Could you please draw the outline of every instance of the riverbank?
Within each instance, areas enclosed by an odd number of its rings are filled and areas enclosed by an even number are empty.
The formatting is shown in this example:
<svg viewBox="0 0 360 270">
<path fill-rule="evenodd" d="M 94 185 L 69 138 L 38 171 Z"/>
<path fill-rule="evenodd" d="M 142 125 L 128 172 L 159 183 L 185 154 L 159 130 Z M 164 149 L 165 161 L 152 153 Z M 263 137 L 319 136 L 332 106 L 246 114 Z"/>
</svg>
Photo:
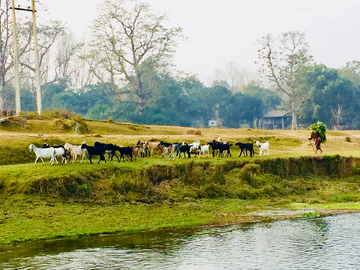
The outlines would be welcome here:
<svg viewBox="0 0 360 270">
<path fill-rule="evenodd" d="M 308 218 L 343 213 L 360 212 L 360 202 L 349 202 L 339 198 L 342 202 L 317 202 L 316 197 L 292 196 L 279 199 L 264 199 L 247 201 L 235 199 L 203 200 L 197 200 L 176 204 L 153 204 L 155 205 L 123 203 L 116 205 L 91 205 L 72 203 L 65 203 L 54 200 L 34 197 L 14 197 L 1 202 L 3 206 L 1 218 L 0 246 L 15 245 L 41 240 L 52 240 L 99 234 L 105 234 L 118 232 L 123 233 L 133 233 L 144 231 L 162 230 L 168 228 L 223 226 L 235 224 L 263 222 L 302 217 Z M 297 203 L 296 201 L 310 200 L 314 201 L 309 203 Z"/>
<path fill-rule="evenodd" d="M 182 159 L 175 162 L 170 161 L 152 164 L 145 159 L 136 164 L 128 162 L 121 166 L 117 163 L 105 163 L 100 165 L 79 163 L 55 166 L 35 166 L 31 164 L 12 165 L 0 167 L 0 244 L 11 244 L 30 241 L 69 238 L 85 235 L 119 232 L 125 233 L 161 229 L 169 227 L 205 226 L 223 226 L 231 224 L 256 222 L 299 217 L 310 217 L 335 213 L 358 211 L 360 207 L 358 169 L 359 159 L 336 156 L 311 157 L 239 160 L 219 159 L 209 162 Z"/>
<path fill-rule="evenodd" d="M 87 132 L 82 134 L 73 134 L 72 130 L 63 128 L 72 125 L 65 119 L 34 120 L 16 119 L 0 126 L 0 235 L 0 245 L 11 245 L 39 240 L 51 240 L 95 234 L 118 232 L 128 233 L 172 227 L 201 226 L 223 226 L 228 224 L 254 222 L 297 217 L 308 217 L 341 212 L 358 211 L 360 199 L 359 193 L 360 187 L 358 178 L 360 131 L 328 131 L 327 142 L 323 147 L 324 155 L 314 154 L 306 130 L 201 129 L 161 126 L 143 126 L 121 123 L 94 121 L 86 121 Z M 202 145 L 218 137 L 231 142 L 232 157 L 226 158 L 215 157 L 168 160 L 162 160 L 160 156 L 138 159 L 132 162 L 110 162 L 97 164 L 81 163 L 69 163 L 65 165 L 32 165 L 36 157 L 27 149 L 31 143 L 40 146 L 44 143 L 61 145 L 65 143 L 80 144 L 84 141 L 90 145 L 97 141 L 125 146 L 135 145 L 138 140 L 178 142 L 183 141 L 190 142 L 199 141 Z M 235 141 L 254 142 L 258 140 L 270 142 L 270 157 L 259 157 L 257 148 L 255 157 L 238 157 L 239 149 L 235 145 Z"/>
</svg>

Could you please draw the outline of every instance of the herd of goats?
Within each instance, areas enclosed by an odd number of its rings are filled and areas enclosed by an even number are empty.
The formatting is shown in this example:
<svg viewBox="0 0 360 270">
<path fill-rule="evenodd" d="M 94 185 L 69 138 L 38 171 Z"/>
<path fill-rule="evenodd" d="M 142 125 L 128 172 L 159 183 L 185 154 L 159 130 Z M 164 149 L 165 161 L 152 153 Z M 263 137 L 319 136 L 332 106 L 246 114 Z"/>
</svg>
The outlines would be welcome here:
<svg viewBox="0 0 360 270">
<path fill-rule="evenodd" d="M 219 138 L 213 140 L 205 145 L 200 145 L 200 142 L 194 142 L 190 144 L 185 142 L 179 143 L 168 143 L 163 141 L 157 142 L 152 142 L 146 141 L 144 142 L 138 141 L 136 146 L 121 147 L 114 144 L 109 144 L 101 143 L 96 141 L 93 146 L 89 146 L 84 142 L 80 145 L 74 145 L 67 143 L 63 146 L 54 146 L 50 147 L 48 144 L 44 144 L 41 148 L 37 147 L 33 144 L 29 145 L 29 150 L 34 152 L 36 155 L 34 166 L 40 158 L 44 165 L 44 161 L 43 158 L 50 158 L 50 164 L 59 163 L 57 158 L 60 158 L 62 163 L 67 163 L 67 157 L 71 157 L 73 162 L 77 161 L 77 157 L 81 157 L 81 163 L 87 156 L 91 164 L 92 162 L 92 156 L 99 156 L 98 164 L 102 160 L 106 162 L 105 154 L 108 154 L 108 159 L 110 162 L 115 156 L 120 163 L 121 159 L 125 162 L 125 158 L 131 160 L 141 157 L 153 156 L 153 150 L 160 150 L 163 159 L 172 159 L 181 158 L 181 156 L 191 158 L 191 154 L 195 154 L 195 157 L 201 157 L 202 156 L 209 157 L 211 148 L 213 157 L 216 155 L 221 157 L 224 156 L 231 157 L 230 148 L 233 145 L 228 141 L 223 141 Z M 241 149 L 239 157 L 244 153 L 244 157 L 250 155 L 250 157 L 254 156 L 255 154 L 253 143 L 246 143 L 236 142 L 235 145 Z M 260 155 L 269 155 L 269 142 L 262 143 L 257 140 L 256 145 L 260 150 Z M 117 155 L 118 152 L 120 156 Z"/>
</svg>

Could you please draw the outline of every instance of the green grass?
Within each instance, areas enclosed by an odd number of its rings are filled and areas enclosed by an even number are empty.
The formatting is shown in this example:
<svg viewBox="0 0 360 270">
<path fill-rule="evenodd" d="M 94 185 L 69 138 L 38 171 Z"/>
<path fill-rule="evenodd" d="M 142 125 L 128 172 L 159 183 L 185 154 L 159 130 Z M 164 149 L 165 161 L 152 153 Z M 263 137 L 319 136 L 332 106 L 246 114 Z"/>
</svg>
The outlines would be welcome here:
<svg viewBox="0 0 360 270">
<path fill-rule="evenodd" d="M 7 244 L 16 241 L 27 241 L 78 236 L 106 232 L 124 232 L 159 229 L 166 227 L 220 225 L 301 216 L 309 218 L 333 211 L 360 210 L 359 180 L 357 176 L 339 177 L 338 166 L 346 165 L 337 154 L 356 157 L 360 155 L 354 146 L 360 141 L 359 131 L 328 132 L 328 141 L 323 147 L 325 157 L 313 154 L 306 129 L 296 131 L 241 129 L 200 129 L 200 135 L 195 135 L 184 127 L 144 126 L 108 121 L 87 121 L 88 133 L 75 135 L 72 130 L 59 130 L 53 119 L 25 121 L 21 119 L 0 126 L 0 217 L 0 244 Z M 233 143 L 238 142 L 270 141 L 270 157 L 238 157 L 239 149 L 232 145 L 232 158 L 221 158 L 217 157 L 168 160 L 162 160 L 160 156 L 119 163 L 115 161 L 100 164 L 78 163 L 63 165 L 38 164 L 34 165 L 35 155 L 27 150 L 31 142 L 41 147 L 42 143 L 57 144 L 79 144 L 84 141 L 91 145 L 95 140 L 122 145 L 135 145 L 138 140 L 184 142 L 200 141 L 204 144 L 218 136 Z M 263 214 L 274 208 L 289 210 L 289 214 L 279 215 Z M 316 175 L 307 173 L 310 166 L 317 168 Z M 257 163 L 262 174 L 255 165 L 243 167 L 248 162 Z M 351 136 L 351 142 L 344 143 L 344 136 Z M 348 174 L 360 171 L 356 169 L 344 170 Z M 318 160 L 323 160 L 327 165 L 321 165 Z M 286 177 L 292 172 L 296 172 L 294 176 Z M 299 170 L 306 173 L 298 175 Z M 356 163 L 355 157 L 351 162 Z"/>
<path fill-rule="evenodd" d="M 165 227 L 194 226 L 213 223 L 227 222 L 239 217 L 238 211 L 242 209 L 244 202 L 239 200 L 225 201 L 221 203 L 211 200 L 203 200 L 179 204 L 165 204 L 159 205 L 135 204 L 124 203 L 120 205 L 88 205 L 72 203 L 66 204 L 50 200 L 45 201 L 39 198 L 33 197 L 29 197 L 25 198 L 20 196 L 12 199 L 11 201 L 4 201 L 2 210 L 0 210 L 0 243 L 9 243 L 15 241 L 26 241 L 38 239 L 44 239 L 70 237 L 107 232 L 124 232 L 146 230 L 152 230 Z M 243 218 L 243 221 L 250 221 L 250 218 Z"/>
<path fill-rule="evenodd" d="M 204 169 L 204 164 L 189 163 L 185 159 L 166 167 L 160 160 L 154 160 L 158 165 L 150 164 L 144 159 L 140 170 L 138 163 L 81 164 L 77 163 L 68 165 L 50 166 L 25 164 L 0 167 L 1 182 L 3 186 L 0 190 L 0 244 L 22 241 L 70 237 L 100 233 L 121 232 L 129 232 L 160 229 L 166 227 L 220 225 L 300 216 L 309 218 L 319 215 L 307 214 L 311 211 L 353 210 L 360 209 L 358 192 L 360 184 L 356 176 L 336 179 L 329 177 L 312 176 L 284 179 L 278 176 L 263 174 L 247 174 L 241 169 L 234 167 L 225 172 L 225 163 L 218 165 L 210 164 Z M 259 214 L 274 208 L 284 209 L 285 215 Z M 156 177 L 165 177 L 169 173 L 174 174 L 166 180 L 158 181 Z M 295 212 L 300 208 L 304 213 Z"/>
</svg>

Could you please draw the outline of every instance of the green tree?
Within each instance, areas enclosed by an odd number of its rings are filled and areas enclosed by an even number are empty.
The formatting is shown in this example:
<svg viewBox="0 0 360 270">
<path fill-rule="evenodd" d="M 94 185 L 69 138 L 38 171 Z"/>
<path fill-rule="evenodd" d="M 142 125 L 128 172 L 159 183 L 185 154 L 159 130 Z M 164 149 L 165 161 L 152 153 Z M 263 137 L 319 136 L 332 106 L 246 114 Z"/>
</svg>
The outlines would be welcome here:
<svg viewBox="0 0 360 270">
<path fill-rule="evenodd" d="M 82 114 L 86 114 L 95 104 L 101 104 L 106 106 L 111 107 L 120 100 L 115 90 L 111 86 L 111 84 L 107 83 L 98 83 L 93 85 L 88 85 L 83 89 L 79 93 L 79 109 L 78 113 Z M 95 118 L 98 119 L 100 118 Z"/>
<path fill-rule="evenodd" d="M 109 118 L 109 114 L 111 114 L 111 112 L 109 112 L 109 107 L 103 104 L 97 103 L 91 108 L 90 108 L 85 116 L 86 117 L 92 119 L 100 120 L 104 120 Z"/>
<path fill-rule="evenodd" d="M 308 55 L 309 46 L 305 41 L 305 34 L 297 31 L 290 31 L 275 37 L 270 34 L 257 41 L 262 47 L 258 50 L 259 54 L 259 62 L 262 63 L 261 70 L 277 88 L 281 92 L 287 96 L 290 102 L 290 110 L 292 114 L 292 129 L 296 129 L 297 125 L 297 115 L 299 108 L 300 101 L 298 93 L 301 89 L 299 87 L 300 81 L 305 69 L 312 62 L 312 57 Z"/>
<path fill-rule="evenodd" d="M 130 97 L 137 105 L 139 112 L 143 112 L 144 108 L 149 105 L 148 102 L 151 96 L 152 87 L 144 87 L 143 82 L 144 70 L 147 70 L 143 66 L 144 63 L 150 64 L 156 70 L 170 66 L 170 60 L 174 53 L 178 41 L 182 36 L 182 28 L 166 28 L 164 24 L 167 19 L 165 15 L 158 15 L 153 13 L 149 4 L 143 3 L 137 3 L 137 1 L 117 0 L 104 1 L 99 10 L 97 18 L 93 22 L 91 26 L 92 32 L 91 51 L 87 58 L 96 60 L 91 65 L 91 70 L 99 80 L 109 82 L 121 89 L 124 83 L 127 83 L 128 87 L 123 93 L 128 94 L 132 94 Z M 132 2 L 134 7 L 128 8 Z"/>
<path fill-rule="evenodd" d="M 343 67 L 339 70 L 339 74 L 343 77 L 348 79 L 353 82 L 359 91 L 360 91 L 360 61 L 353 61 L 346 63 L 345 67 Z"/>
<path fill-rule="evenodd" d="M 79 95 L 70 91 L 65 91 L 54 95 L 51 100 L 51 103 L 49 107 L 51 109 L 60 108 L 64 108 L 68 110 L 72 110 L 76 112 L 79 112 L 80 108 L 79 107 Z"/>
<path fill-rule="evenodd" d="M 281 103 L 281 99 L 279 95 L 273 91 L 269 89 L 263 88 L 257 85 L 256 82 L 252 81 L 247 85 L 243 88 L 242 93 L 247 95 L 261 99 L 263 104 L 263 112 L 266 113 L 272 110 L 275 110 Z"/>
<path fill-rule="evenodd" d="M 61 93 L 65 91 L 67 87 L 67 84 L 63 81 L 58 81 L 60 82 L 48 84 L 44 87 L 43 88 L 42 94 L 43 106 L 44 109 L 49 109 L 54 108 L 53 105 L 52 99 L 54 95 Z M 59 106 L 54 106 L 57 108 L 59 108 Z"/>
<path fill-rule="evenodd" d="M 222 121 L 224 126 L 231 128 L 239 128 L 241 124 L 247 124 L 251 127 L 253 127 L 254 120 L 256 120 L 262 117 L 264 113 L 264 109 L 263 102 L 259 97 L 255 97 L 250 95 L 239 93 L 235 93 L 228 99 L 228 103 L 225 107 L 225 113 L 223 113 Z"/>
<path fill-rule="evenodd" d="M 342 122 L 347 120 L 352 122 L 355 127 L 359 125 L 359 116 L 360 108 L 359 104 L 360 96 L 355 84 L 348 79 L 340 76 L 339 71 L 335 69 L 330 69 L 323 65 L 314 65 L 309 68 L 304 79 L 303 86 L 304 90 L 306 87 L 307 98 L 303 100 L 302 107 L 301 105 L 300 120 L 305 124 L 309 124 L 319 120 L 323 122 L 328 126 L 337 126 Z"/>
</svg>

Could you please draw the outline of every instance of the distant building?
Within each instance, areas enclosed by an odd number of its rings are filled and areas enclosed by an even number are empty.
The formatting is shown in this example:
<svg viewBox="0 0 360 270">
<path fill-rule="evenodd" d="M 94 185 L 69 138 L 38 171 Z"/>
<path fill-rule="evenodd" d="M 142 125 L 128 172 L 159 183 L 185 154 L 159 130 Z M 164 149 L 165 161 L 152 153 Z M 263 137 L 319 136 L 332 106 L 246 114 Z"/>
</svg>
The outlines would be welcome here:
<svg viewBox="0 0 360 270">
<path fill-rule="evenodd" d="M 282 111 L 271 111 L 264 115 L 261 119 L 261 128 L 264 129 L 288 129 L 291 127 L 292 123 L 292 116 L 290 112 Z"/>
<path fill-rule="evenodd" d="M 210 127 L 217 127 L 217 123 L 216 120 L 209 120 L 208 125 Z"/>
</svg>

